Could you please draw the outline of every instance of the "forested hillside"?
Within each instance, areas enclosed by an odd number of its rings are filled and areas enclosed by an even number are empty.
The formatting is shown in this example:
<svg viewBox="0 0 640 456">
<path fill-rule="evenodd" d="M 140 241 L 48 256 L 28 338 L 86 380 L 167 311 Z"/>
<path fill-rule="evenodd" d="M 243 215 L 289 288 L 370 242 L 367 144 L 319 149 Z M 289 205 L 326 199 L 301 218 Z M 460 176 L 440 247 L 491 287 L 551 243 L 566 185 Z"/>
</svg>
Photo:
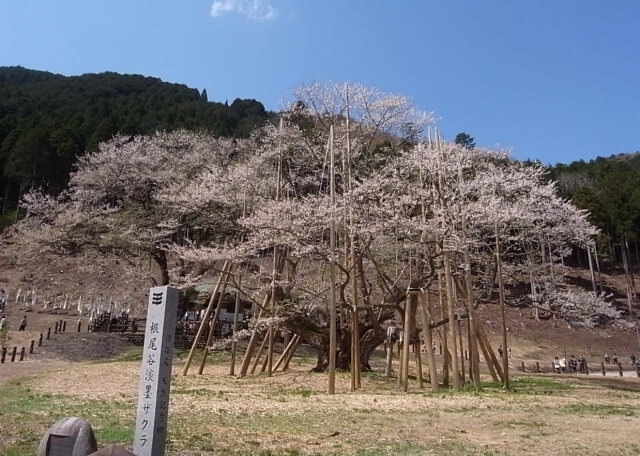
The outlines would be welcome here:
<svg viewBox="0 0 640 456">
<path fill-rule="evenodd" d="M 591 221 L 602 230 L 601 247 L 611 253 L 614 260 L 624 260 L 622 246 L 631 245 L 627 250 L 630 260 L 637 256 L 637 245 L 640 240 L 640 151 L 633 154 L 622 154 L 605 158 L 599 157 L 588 162 L 578 161 L 567 165 L 559 164 L 550 169 L 551 178 L 557 181 L 560 192 L 564 197 L 572 200 L 577 206 L 590 212 Z M 635 250 L 635 255 L 631 255 L 631 250 Z"/>
<path fill-rule="evenodd" d="M 216 136 L 235 137 L 246 137 L 254 127 L 264 122 L 269 115 L 262 104 L 254 100 L 237 99 L 231 103 L 208 102 L 206 91 L 200 92 L 184 85 L 167 83 L 157 78 L 113 73 L 89 74 L 69 77 L 17 67 L 0 67 L 0 194 L 3 211 L 15 206 L 20 190 L 36 186 L 57 190 L 63 188 L 77 156 L 94 149 L 99 142 L 109 139 L 116 133 L 129 134 L 146 134 L 161 130 L 174 130 L 182 128 L 207 131 Z"/>
</svg>

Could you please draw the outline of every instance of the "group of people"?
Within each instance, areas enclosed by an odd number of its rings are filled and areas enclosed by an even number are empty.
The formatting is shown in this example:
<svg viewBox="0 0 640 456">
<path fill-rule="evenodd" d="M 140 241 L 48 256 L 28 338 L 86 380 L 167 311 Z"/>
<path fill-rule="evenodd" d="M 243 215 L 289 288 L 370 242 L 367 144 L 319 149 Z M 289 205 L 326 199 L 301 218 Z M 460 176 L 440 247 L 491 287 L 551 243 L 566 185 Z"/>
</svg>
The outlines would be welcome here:
<svg viewBox="0 0 640 456">
<path fill-rule="evenodd" d="M 8 340 L 8 323 L 6 317 L 3 315 L 0 319 L 0 347 L 5 347 Z M 26 331 L 27 319 L 26 314 L 22 319 L 19 324 L 18 331 Z"/>
<path fill-rule="evenodd" d="M 604 359 L 604 363 L 607 364 L 612 364 L 616 365 L 618 364 L 622 364 L 619 360 L 617 355 L 614 351 L 611 357 L 608 353 L 605 353 L 603 357 Z M 636 358 L 635 354 L 633 352 L 630 356 L 630 359 L 632 367 L 636 367 L 636 368 L 640 367 L 640 358 Z"/>
<path fill-rule="evenodd" d="M 24 331 L 26 330 L 27 322 L 27 317 L 28 316 L 24 315 L 19 324 L 18 329 L 20 331 Z M 0 330 L 8 330 L 8 323 L 5 316 L 3 315 L 0 319 Z"/>
<path fill-rule="evenodd" d="M 587 374 L 589 373 L 588 366 L 584 355 L 581 355 L 577 358 L 572 354 L 569 359 L 568 364 L 565 357 L 560 358 L 556 356 L 553 361 L 553 369 L 554 373 L 566 373 L 566 372 L 574 374 L 576 373 Z"/>
</svg>

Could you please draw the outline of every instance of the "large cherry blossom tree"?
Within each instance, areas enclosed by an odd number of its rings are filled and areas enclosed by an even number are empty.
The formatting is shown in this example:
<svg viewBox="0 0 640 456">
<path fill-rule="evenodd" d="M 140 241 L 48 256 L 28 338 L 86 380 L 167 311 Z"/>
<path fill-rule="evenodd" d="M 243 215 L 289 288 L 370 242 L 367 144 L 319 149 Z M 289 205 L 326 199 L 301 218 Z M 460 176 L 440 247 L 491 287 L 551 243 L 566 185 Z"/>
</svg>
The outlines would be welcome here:
<svg viewBox="0 0 640 456">
<path fill-rule="evenodd" d="M 337 367 L 347 368 L 353 362 L 366 369 L 372 351 L 385 340 L 388 323 L 399 315 L 404 321 L 407 289 L 437 290 L 442 300 L 440 320 L 433 315 L 428 322 L 435 327 L 447 325 L 442 337 L 449 345 L 454 386 L 458 378 L 458 336 L 454 319 L 470 318 L 472 362 L 477 373 L 479 348 L 473 344 L 482 330 L 475 320 L 477 306 L 492 299 L 497 284 L 500 301 L 520 299 L 505 295 L 505 284 L 531 281 L 532 294 L 523 298 L 537 307 L 575 322 L 593 324 L 596 315 L 612 315 L 609 307 L 599 295 L 582 299 L 563 283 L 558 264 L 570 245 L 587 245 L 596 232 L 579 209 L 558 197 L 554 184 L 545 182 L 542 167 L 517 162 L 501 151 L 471 149 L 441 140 L 438 134 L 427 129 L 432 117 L 413 108 L 407 98 L 352 84 L 313 84 L 296 89 L 290 107 L 280 115 L 280 123 L 261 126 L 248 140 L 239 141 L 186 132 L 115 138 L 80 159 L 67 191 L 55 198 L 34 192 L 24 197 L 30 215 L 19 228 L 41 247 L 67 252 L 88 248 L 129 258 L 148 255 L 159 267 L 158 283 L 188 284 L 197 274 L 183 274 L 209 267 L 223 270 L 223 261 L 235 264 L 230 279 L 245 298 L 253 301 L 267 322 L 287 328 L 318 349 L 318 370 L 328 367 L 332 284 L 336 287 L 337 331 Z M 404 336 L 413 342 L 419 338 L 416 330 Z M 169 273 L 175 265 L 181 274 Z"/>
</svg>

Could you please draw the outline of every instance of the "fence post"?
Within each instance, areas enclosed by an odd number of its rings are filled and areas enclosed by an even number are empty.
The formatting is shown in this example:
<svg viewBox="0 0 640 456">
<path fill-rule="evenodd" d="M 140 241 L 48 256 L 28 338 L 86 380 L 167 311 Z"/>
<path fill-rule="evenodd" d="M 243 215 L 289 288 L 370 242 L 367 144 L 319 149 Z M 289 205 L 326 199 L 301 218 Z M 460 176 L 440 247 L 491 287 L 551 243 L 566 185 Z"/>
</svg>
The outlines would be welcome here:
<svg viewBox="0 0 640 456">
<path fill-rule="evenodd" d="M 12 351 L 11 358 L 11 362 L 15 362 L 15 360 L 17 352 L 17 347 L 14 346 Z"/>
<path fill-rule="evenodd" d="M 30 348 L 29 350 L 29 354 L 33 354 L 34 353 L 34 349 L 35 341 L 33 340 L 31 340 Z"/>
<path fill-rule="evenodd" d="M 66 332 L 66 321 L 63 321 L 62 324 L 62 329 L 63 327 L 62 331 L 65 332 Z"/>
<path fill-rule="evenodd" d="M 618 363 L 619 376 L 622 377 L 623 377 L 623 371 L 622 364 L 620 363 Z"/>
<path fill-rule="evenodd" d="M 39 334 L 38 347 L 42 346 L 43 340 L 43 334 L 41 333 Z"/>
<path fill-rule="evenodd" d="M 601 363 L 601 368 L 603 377 L 604 376 L 606 376 L 606 372 L 604 363 Z"/>
<path fill-rule="evenodd" d="M 2 350 L 2 352 L 0 356 L 0 363 L 4 363 L 5 361 L 6 356 L 7 352 L 7 347 L 3 347 Z"/>
<path fill-rule="evenodd" d="M 526 372 L 525 365 L 525 364 L 522 360 L 521 364 L 522 372 Z"/>
<path fill-rule="evenodd" d="M 77 325 L 77 331 L 78 333 L 81 332 L 81 321 L 79 318 Z"/>
<path fill-rule="evenodd" d="M 21 347 L 21 349 L 19 361 L 23 361 L 24 359 L 25 351 L 25 347 L 23 347 L 25 346 Z"/>
<path fill-rule="evenodd" d="M 54 328 L 54 334 L 57 334 L 58 332 L 58 323 L 56 320 Z"/>
<path fill-rule="evenodd" d="M 537 373 L 541 373 L 540 365 L 538 361 L 536 361 L 536 369 Z"/>
<path fill-rule="evenodd" d="M 48 328 L 46 339 L 49 340 L 50 338 L 51 332 L 51 328 Z"/>
</svg>

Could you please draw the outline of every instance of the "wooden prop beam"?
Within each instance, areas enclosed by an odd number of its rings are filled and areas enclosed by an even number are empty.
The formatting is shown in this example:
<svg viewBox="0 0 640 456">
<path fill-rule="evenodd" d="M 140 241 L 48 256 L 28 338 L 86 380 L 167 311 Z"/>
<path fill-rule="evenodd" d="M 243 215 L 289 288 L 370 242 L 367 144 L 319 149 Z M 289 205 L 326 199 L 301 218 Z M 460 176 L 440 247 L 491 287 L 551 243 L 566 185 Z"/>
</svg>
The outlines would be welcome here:
<svg viewBox="0 0 640 456">
<path fill-rule="evenodd" d="M 223 277 L 228 269 L 231 267 L 231 263 L 229 261 L 225 261 L 220 276 L 219 280 L 213 293 L 209 301 L 208 305 L 193 343 L 182 373 L 183 376 L 186 376 L 195 353 L 196 348 L 204 329 L 205 322 L 207 322 L 213 308 L 217 293 Z"/>
<path fill-rule="evenodd" d="M 425 342 L 427 346 L 427 361 L 429 365 L 429 378 L 431 386 L 433 392 L 439 392 L 439 383 L 434 351 L 433 350 L 433 334 L 430 326 L 431 320 L 431 311 L 429 290 L 426 290 L 421 294 L 420 305 L 421 314 L 425 336 Z"/>
<path fill-rule="evenodd" d="M 219 286 L 220 282 L 217 284 L 216 288 L 220 288 L 218 293 L 217 305 L 212 319 L 210 322 L 210 328 L 209 332 L 203 353 L 203 357 L 198 371 L 198 375 L 202 375 L 206 362 L 210 345 L 211 345 L 213 338 L 217 321 L 219 316 L 223 301 L 223 298 L 230 275 L 231 268 L 230 266 L 224 278 L 221 289 Z M 219 279 L 222 280 L 222 275 Z"/>
</svg>

